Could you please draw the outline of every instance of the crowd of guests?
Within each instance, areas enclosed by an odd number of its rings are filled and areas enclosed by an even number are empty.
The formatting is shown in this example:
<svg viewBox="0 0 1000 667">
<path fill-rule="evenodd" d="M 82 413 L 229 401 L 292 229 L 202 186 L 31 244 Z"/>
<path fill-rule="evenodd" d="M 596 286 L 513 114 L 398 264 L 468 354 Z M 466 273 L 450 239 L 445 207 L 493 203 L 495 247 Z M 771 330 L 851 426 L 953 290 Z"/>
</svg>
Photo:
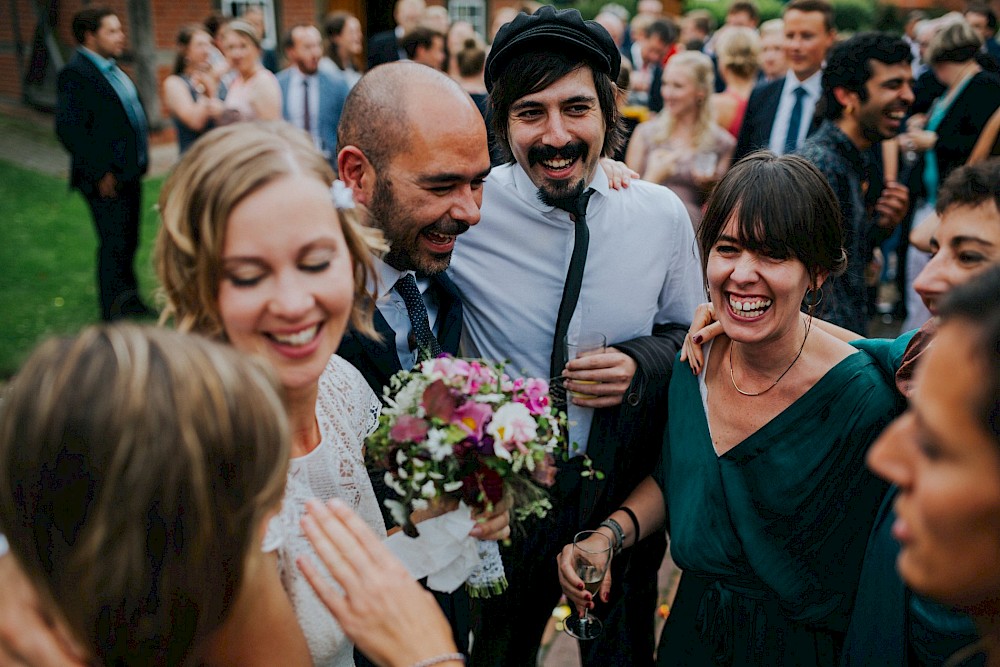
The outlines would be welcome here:
<svg viewBox="0 0 1000 667">
<path fill-rule="evenodd" d="M 470 26 L 419 0 L 398 1 L 394 29 L 365 40 L 357 17 L 337 11 L 322 26 L 293 25 L 281 41 L 284 70 L 265 51 L 260 13 L 183 28 L 164 96 L 184 153 L 161 190 L 154 262 L 162 296 L 160 326 L 105 325 L 41 345 L 6 389 L 0 408 L 0 534 L 0 664 L 478 665 L 534 665 L 546 620 L 561 596 L 604 621 L 601 636 L 579 644 L 584 665 L 1000 665 L 1000 173 L 996 17 L 985 5 L 933 19 L 912 14 L 903 36 L 870 31 L 842 38 L 826 0 L 791 0 L 779 20 L 762 24 L 754 3 L 737 0 L 718 31 L 704 11 L 668 18 L 657 0 L 640 0 L 636 17 L 611 4 L 588 22 L 575 10 L 498 11 L 489 46 Z M 552 393 L 574 447 L 560 463 L 547 517 L 527 519 L 514 532 L 505 502 L 473 518 L 472 538 L 501 541 L 508 590 L 473 604 L 465 591 L 427 593 L 381 543 L 396 527 L 380 506 L 392 493 L 366 465 L 363 442 L 374 431 L 391 376 L 424 358 L 416 337 L 433 337 L 433 351 L 506 360 L 521 373 L 557 380 L 570 394 Z M 136 88 L 114 62 L 125 44 L 121 23 L 111 10 L 87 7 L 73 21 L 79 51 L 60 75 L 57 132 L 73 158 L 72 184 L 87 198 L 101 242 L 98 267 L 103 320 L 150 316 L 131 270 L 148 134 Z M 878 256 L 895 241 L 902 286 L 912 288 L 911 326 L 896 339 L 867 339 Z M 653 621 L 659 569 L 668 539 L 682 578 L 657 647 Z M 575 547 L 611 543 L 612 565 L 596 593 L 577 574 Z M 601 331 L 609 346 L 577 359 L 554 353 L 589 331 Z M 450 509 L 432 506 L 409 517 L 416 524 Z"/>
</svg>

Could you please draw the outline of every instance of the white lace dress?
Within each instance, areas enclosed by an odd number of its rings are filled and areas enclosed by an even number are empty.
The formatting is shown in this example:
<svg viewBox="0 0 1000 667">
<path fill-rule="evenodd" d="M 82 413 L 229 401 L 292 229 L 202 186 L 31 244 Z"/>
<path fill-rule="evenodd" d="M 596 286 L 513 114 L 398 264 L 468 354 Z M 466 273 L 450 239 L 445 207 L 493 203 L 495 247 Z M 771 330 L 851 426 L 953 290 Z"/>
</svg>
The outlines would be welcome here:
<svg viewBox="0 0 1000 667">
<path fill-rule="evenodd" d="M 369 526 L 384 538 L 387 532 L 362 456 L 363 441 L 377 426 L 380 403 L 360 373 L 345 360 L 335 355 L 331 359 L 320 379 L 316 412 L 322 439 L 318 447 L 308 454 L 291 460 L 285 495 L 280 513 L 269 523 L 264 551 L 277 551 L 282 582 L 291 599 L 299 623 L 305 635 L 315 667 L 353 667 L 353 648 L 296 565 L 296 558 L 306 556 L 320 563 L 299 524 L 307 501 L 312 498 L 324 501 L 337 497 L 354 509 Z"/>
</svg>

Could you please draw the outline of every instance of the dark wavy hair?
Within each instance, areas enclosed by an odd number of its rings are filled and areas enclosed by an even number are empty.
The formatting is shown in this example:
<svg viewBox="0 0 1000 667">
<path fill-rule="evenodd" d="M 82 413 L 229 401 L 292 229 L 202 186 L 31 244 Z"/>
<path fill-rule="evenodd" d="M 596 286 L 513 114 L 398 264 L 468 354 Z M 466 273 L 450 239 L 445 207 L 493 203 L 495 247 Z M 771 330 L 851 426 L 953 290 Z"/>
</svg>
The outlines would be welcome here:
<svg viewBox="0 0 1000 667">
<path fill-rule="evenodd" d="M 873 74 L 872 62 L 876 61 L 886 65 L 912 62 L 912 54 L 907 43 L 900 38 L 886 33 L 876 32 L 864 32 L 856 35 L 834 47 L 828 58 L 822 77 L 822 102 L 820 106 L 824 117 L 833 121 L 841 117 L 844 107 L 837 101 L 834 91 L 838 87 L 858 94 L 862 102 L 868 99 L 866 84 Z"/>
</svg>

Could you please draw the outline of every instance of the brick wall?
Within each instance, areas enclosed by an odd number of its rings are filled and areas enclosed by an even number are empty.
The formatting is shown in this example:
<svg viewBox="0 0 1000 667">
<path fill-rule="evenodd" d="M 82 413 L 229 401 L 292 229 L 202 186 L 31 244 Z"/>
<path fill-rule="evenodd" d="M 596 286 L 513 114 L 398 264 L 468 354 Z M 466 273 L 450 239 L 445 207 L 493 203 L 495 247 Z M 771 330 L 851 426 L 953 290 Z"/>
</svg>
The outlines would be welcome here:
<svg viewBox="0 0 1000 667">
<path fill-rule="evenodd" d="M 18 66 L 16 19 L 23 50 L 22 66 L 26 68 L 31 55 L 36 19 L 30 0 L 16 0 L 12 10 L 9 0 L 4 0 L 0 5 L 0 100 L 15 103 L 22 102 L 22 74 Z M 174 42 L 179 29 L 187 23 L 199 22 L 218 9 L 217 4 L 211 0 L 152 0 L 153 31 L 157 50 L 158 79 L 160 83 L 170 73 L 174 59 Z M 58 5 L 58 14 L 54 34 L 68 58 L 76 44 L 71 29 L 72 16 L 86 5 L 82 0 L 61 0 Z M 318 21 L 317 4 L 314 0 L 282 0 L 278 5 L 277 19 L 280 28 L 302 22 Z M 129 24 L 125 0 L 92 0 L 88 5 L 106 5 L 115 11 L 122 19 L 128 35 Z M 130 68 L 126 58 L 123 67 L 127 72 Z"/>
</svg>

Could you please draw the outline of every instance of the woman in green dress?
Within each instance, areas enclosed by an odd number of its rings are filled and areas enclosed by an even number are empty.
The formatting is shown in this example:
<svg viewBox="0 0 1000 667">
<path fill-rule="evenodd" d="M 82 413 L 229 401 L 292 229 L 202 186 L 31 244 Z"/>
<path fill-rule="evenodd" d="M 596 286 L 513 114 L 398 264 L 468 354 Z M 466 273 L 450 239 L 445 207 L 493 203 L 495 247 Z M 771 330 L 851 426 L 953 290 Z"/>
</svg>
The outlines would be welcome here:
<svg viewBox="0 0 1000 667">
<path fill-rule="evenodd" d="M 870 444 L 901 406 L 872 358 L 815 327 L 800 307 L 815 298 L 824 280 L 844 269 L 843 228 L 834 196 L 822 175 L 804 159 L 761 152 L 749 157 L 731 169 L 712 196 L 698 235 L 707 286 L 724 331 L 707 349 L 702 374 L 676 373 L 670 383 L 668 425 L 658 469 L 599 528 L 622 549 L 667 525 L 673 559 L 686 572 L 660 642 L 659 665 L 835 665 L 839 658 L 868 534 L 886 486 L 865 469 L 864 458 Z M 581 609 L 595 604 L 573 569 L 571 546 L 560 554 L 560 580 L 567 597 Z M 598 595 L 605 596 L 612 582 L 605 581 Z"/>
</svg>

